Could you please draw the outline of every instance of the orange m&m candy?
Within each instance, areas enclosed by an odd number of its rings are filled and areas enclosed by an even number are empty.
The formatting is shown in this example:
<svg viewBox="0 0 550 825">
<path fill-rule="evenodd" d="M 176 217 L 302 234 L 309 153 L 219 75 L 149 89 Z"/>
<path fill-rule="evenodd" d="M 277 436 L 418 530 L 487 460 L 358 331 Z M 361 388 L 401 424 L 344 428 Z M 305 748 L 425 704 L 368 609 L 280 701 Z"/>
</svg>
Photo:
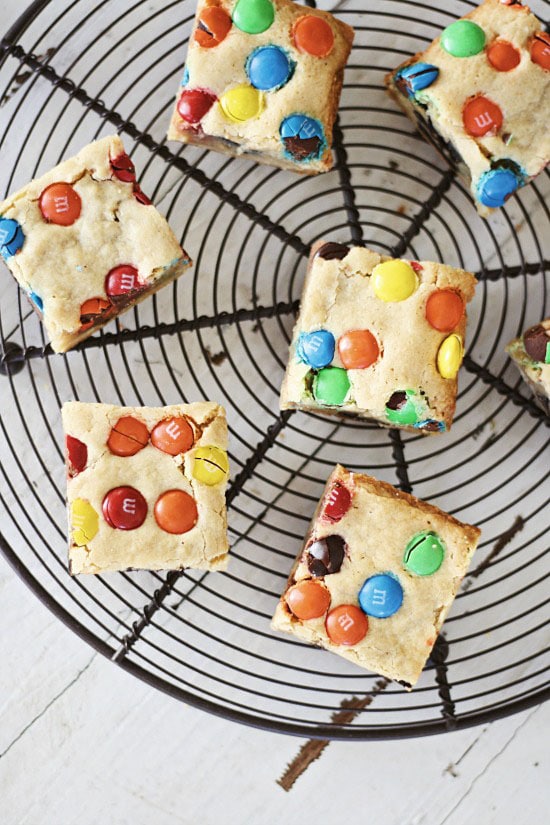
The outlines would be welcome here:
<svg viewBox="0 0 550 825">
<path fill-rule="evenodd" d="M 299 18 L 293 26 L 292 35 L 294 43 L 298 51 L 318 57 L 325 57 L 329 55 L 332 50 L 334 43 L 334 35 L 331 26 L 322 18 L 311 15 L 306 15 Z"/>
<path fill-rule="evenodd" d="M 379 358 L 379 348 L 375 336 L 368 330 L 354 330 L 344 334 L 339 338 L 338 345 L 338 350 L 341 361 L 346 369 L 363 369 L 372 365 Z"/>
<path fill-rule="evenodd" d="M 507 41 L 501 40 L 496 40 L 487 49 L 487 58 L 493 67 L 498 71 L 507 72 L 515 68 L 520 63 L 521 59 L 520 52 L 512 44 Z"/>
<path fill-rule="evenodd" d="M 433 292 L 429 297 L 426 304 L 426 317 L 430 325 L 435 329 L 442 332 L 449 332 L 455 329 L 461 321 L 464 314 L 464 303 L 460 295 L 452 289 L 443 289 Z"/>
<path fill-rule="evenodd" d="M 80 216 L 82 203 L 80 197 L 74 188 L 68 183 L 61 182 L 54 183 L 44 189 L 39 198 L 39 207 L 43 217 L 48 222 L 64 226 L 72 225 Z"/>
<path fill-rule="evenodd" d="M 193 528 L 197 522 L 198 518 L 198 512 L 196 503 L 193 497 L 184 491 L 180 490 L 169 490 L 161 495 L 157 500 L 154 509 L 155 518 L 159 527 L 166 532 L 173 534 L 182 534 L 187 532 Z"/>
<path fill-rule="evenodd" d="M 285 596 L 286 603 L 293 614 L 299 619 L 304 620 L 318 618 L 324 615 L 329 608 L 331 599 L 328 589 L 320 583 L 310 579 L 306 579 L 299 582 L 290 588 Z"/>
<path fill-rule="evenodd" d="M 199 15 L 197 27 L 195 31 L 194 38 L 203 48 L 212 48 L 216 46 L 224 40 L 231 28 L 232 24 L 231 18 L 227 12 L 222 8 L 217 6 L 208 6 Z"/>
<path fill-rule="evenodd" d="M 351 646 L 356 644 L 364 638 L 368 630 L 368 621 L 367 617 L 363 611 L 355 605 L 343 604 L 331 610 L 327 617 L 325 625 L 327 634 L 332 642 L 339 645 Z"/>
<path fill-rule="evenodd" d="M 112 429 L 107 442 L 107 446 L 111 453 L 117 456 L 124 457 L 132 456 L 136 454 L 147 445 L 149 438 L 149 433 L 145 424 L 141 421 L 131 416 L 124 416 L 119 419 Z"/>
<path fill-rule="evenodd" d="M 543 69 L 550 70 L 550 34 L 540 31 L 542 32 L 537 33 L 532 41 L 530 50 L 531 60 L 542 67 Z"/>
<path fill-rule="evenodd" d="M 489 134 L 495 134 L 501 128 L 503 121 L 503 117 L 502 112 L 499 106 L 486 97 L 480 95 L 469 100 L 464 107 L 463 112 L 463 124 L 466 132 L 475 137 L 480 137 Z"/>
<path fill-rule="evenodd" d="M 80 315 L 81 331 L 88 329 L 96 323 L 97 319 L 106 314 L 112 307 L 111 301 L 100 298 L 92 298 L 82 303 L 80 310 Z"/>
<path fill-rule="evenodd" d="M 193 446 L 194 440 L 194 432 L 192 427 L 185 417 L 174 417 L 158 422 L 151 434 L 151 441 L 154 446 L 160 450 L 170 455 L 175 456 L 188 450 Z"/>
</svg>

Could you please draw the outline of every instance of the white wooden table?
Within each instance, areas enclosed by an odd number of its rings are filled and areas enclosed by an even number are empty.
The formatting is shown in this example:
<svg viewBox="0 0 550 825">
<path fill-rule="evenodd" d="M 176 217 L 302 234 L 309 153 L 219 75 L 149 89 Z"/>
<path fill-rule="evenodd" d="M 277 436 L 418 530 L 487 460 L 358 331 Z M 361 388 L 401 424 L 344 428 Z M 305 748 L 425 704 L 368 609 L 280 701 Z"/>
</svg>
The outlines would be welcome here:
<svg viewBox="0 0 550 825">
<path fill-rule="evenodd" d="M 550 808 L 548 730 L 550 707 L 539 707 L 481 728 L 423 739 L 359 744 L 333 742 L 287 792 L 276 782 L 302 745 L 299 740 L 240 727 L 184 706 L 127 675 L 87 647 L 44 608 L 4 562 L 0 560 L 0 601 L 4 627 L 0 639 L 0 823 L 6 825 L 94 825 L 100 822 L 117 825 L 166 824 L 205 825 L 223 823 L 270 825 L 291 813 L 303 825 L 361 820 L 382 825 L 457 825 L 461 823 L 537 825 L 547 822 Z M 21 10 L 18 0 L 3 0 L 1 28 L 7 28 Z"/>
</svg>

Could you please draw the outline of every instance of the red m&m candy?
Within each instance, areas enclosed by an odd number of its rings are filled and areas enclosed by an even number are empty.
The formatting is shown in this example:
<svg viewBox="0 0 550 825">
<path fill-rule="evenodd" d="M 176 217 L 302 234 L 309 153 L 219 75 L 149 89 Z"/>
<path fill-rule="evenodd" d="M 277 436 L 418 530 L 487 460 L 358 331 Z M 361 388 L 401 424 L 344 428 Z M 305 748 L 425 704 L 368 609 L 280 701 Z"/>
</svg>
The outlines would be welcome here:
<svg viewBox="0 0 550 825">
<path fill-rule="evenodd" d="M 503 120 L 502 112 L 499 106 L 486 97 L 480 95 L 469 100 L 466 104 L 463 110 L 463 123 L 466 132 L 472 136 L 478 137 L 490 134 L 496 134 L 502 126 Z"/>
<path fill-rule="evenodd" d="M 73 436 L 66 435 L 66 453 L 68 472 L 69 477 L 73 477 L 84 470 L 86 466 L 88 454 L 87 445 Z"/>
<path fill-rule="evenodd" d="M 82 203 L 80 197 L 72 185 L 62 182 L 54 183 L 44 189 L 39 198 L 39 207 L 43 217 L 48 222 L 64 226 L 72 225 L 80 216 Z"/>
<path fill-rule="evenodd" d="M 120 486 L 107 493 L 103 500 L 102 507 L 104 518 L 112 528 L 124 530 L 133 530 L 139 528 L 145 520 L 147 513 L 147 504 L 142 494 L 134 488 L 129 486 Z"/>
<path fill-rule="evenodd" d="M 151 441 L 154 446 L 160 450 L 170 455 L 174 456 L 187 451 L 193 446 L 194 440 L 194 431 L 188 420 L 184 417 L 173 417 L 162 421 L 156 425 L 151 434 Z"/>
<path fill-rule="evenodd" d="M 520 51 L 508 41 L 500 40 L 496 40 L 487 49 L 487 58 L 490 63 L 497 71 L 506 72 L 510 71 L 519 65 L 521 58 Z"/>
<path fill-rule="evenodd" d="M 353 330 L 342 335 L 338 342 L 338 350 L 343 366 L 347 369 L 363 369 L 368 367 L 375 363 L 379 356 L 379 348 L 375 336 L 368 330 Z"/>
<path fill-rule="evenodd" d="M 152 201 L 145 194 L 137 184 L 135 184 L 133 190 L 133 194 L 135 199 L 140 203 L 144 205 L 152 205 Z"/>
<path fill-rule="evenodd" d="M 537 33 L 532 41 L 530 50 L 531 60 L 546 70 L 550 70 L 550 34 L 540 31 L 542 32 Z"/>
<path fill-rule="evenodd" d="M 426 304 L 426 317 L 430 325 L 435 329 L 442 332 L 449 332 L 455 329 L 463 318 L 465 308 L 464 303 L 460 295 L 452 289 L 443 289 L 433 292 L 429 297 Z"/>
<path fill-rule="evenodd" d="M 147 445 L 149 438 L 149 433 L 145 424 L 132 416 L 125 416 L 120 418 L 111 430 L 107 443 L 108 448 L 112 454 L 122 457 L 128 457 L 136 454 Z"/>
<path fill-rule="evenodd" d="M 285 595 L 285 600 L 292 613 L 298 618 L 302 620 L 307 620 L 321 617 L 325 614 L 330 605 L 331 599 L 330 594 L 327 588 L 319 582 L 310 579 L 306 579 L 299 582 L 290 588 Z"/>
<path fill-rule="evenodd" d="M 216 101 L 216 96 L 208 91 L 199 89 L 184 90 L 181 95 L 177 106 L 178 112 L 182 119 L 188 123 L 193 124 L 198 124 Z"/>
<path fill-rule="evenodd" d="M 204 48 L 213 48 L 223 41 L 231 29 L 232 23 L 231 18 L 227 12 L 222 8 L 218 6 L 209 6 L 202 10 L 199 16 L 197 26 L 194 35 L 194 39 Z"/>
<path fill-rule="evenodd" d="M 334 523 L 340 521 L 349 509 L 351 505 L 351 494 L 347 488 L 339 482 L 336 482 L 328 493 L 322 515 L 328 520 Z"/>
<path fill-rule="evenodd" d="M 105 280 L 105 291 L 113 301 L 119 302 L 125 298 L 130 293 L 143 289 L 144 285 L 139 280 L 139 274 L 137 269 L 131 265 L 124 264 L 116 267 L 110 270 Z"/>
<path fill-rule="evenodd" d="M 198 512 L 196 503 L 193 497 L 184 491 L 175 489 L 167 491 L 158 498 L 154 508 L 154 513 L 158 526 L 163 530 L 172 534 L 182 534 L 187 532 L 193 528 L 198 520 Z"/>
<path fill-rule="evenodd" d="M 317 57 L 325 57 L 329 55 L 333 48 L 334 44 L 334 35 L 331 26 L 322 18 L 312 15 L 304 15 L 297 20 L 293 27 L 292 34 L 294 43 L 298 51 Z"/>
<path fill-rule="evenodd" d="M 111 165 L 115 177 L 124 182 L 134 182 L 136 178 L 135 167 L 130 157 L 126 153 L 122 153 L 114 159 L 111 159 Z"/>
<path fill-rule="evenodd" d="M 364 612 L 358 607 L 354 605 L 342 604 L 330 611 L 327 617 L 325 625 L 327 634 L 330 640 L 337 645 L 351 646 L 356 644 L 364 638 L 368 630 L 368 619 Z"/>
</svg>

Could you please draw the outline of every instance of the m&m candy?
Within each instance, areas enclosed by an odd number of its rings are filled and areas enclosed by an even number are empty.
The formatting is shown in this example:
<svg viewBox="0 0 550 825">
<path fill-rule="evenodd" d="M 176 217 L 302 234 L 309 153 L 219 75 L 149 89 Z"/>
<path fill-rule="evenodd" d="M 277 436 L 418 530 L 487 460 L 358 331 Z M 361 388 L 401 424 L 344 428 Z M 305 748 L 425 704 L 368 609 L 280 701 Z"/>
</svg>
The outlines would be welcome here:
<svg viewBox="0 0 550 825">
<path fill-rule="evenodd" d="M 477 196 L 481 203 L 486 206 L 492 208 L 498 208 L 504 206 L 506 201 L 520 186 L 521 182 L 517 175 L 512 169 L 505 167 L 498 167 L 482 174 L 477 184 Z"/>
<path fill-rule="evenodd" d="M 413 390 L 406 390 L 404 391 L 396 391 L 390 397 L 385 408 L 386 416 L 389 422 L 405 425 L 414 425 L 420 420 L 420 414 L 421 400 L 417 392 Z"/>
<path fill-rule="evenodd" d="M 154 516 L 159 527 L 166 532 L 173 534 L 182 534 L 187 532 L 193 528 L 198 520 L 198 512 L 196 503 L 193 497 L 184 491 L 175 489 L 165 492 L 157 499 L 154 509 Z"/>
<path fill-rule="evenodd" d="M 486 53 L 488 61 L 497 71 L 506 72 L 510 71 L 517 67 L 521 60 L 521 55 L 518 49 L 506 40 L 495 40 L 488 48 Z"/>
<path fill-rule="evenodd" d="M 231 29 L 232 23 L 231 18 L 225 9 L 219 6 L 212 5 L 202 9 L 198 17 L 197 26 L 194 33 L 194 38 L 199 45 L 204 48 L 213 48 L 223 41 Z"/>
<path fill-rule="evenodd" d="M 299 360 L 305 363 L 314 369 L 320 369 L 331 364 L 334 357 L 335 347 L 335 339 L 331 332 L 324 330 L 318 330 L 310 333 L 302 333 L 299 337 L 297 344 L 296 353 Z"/>
<path fill-rule="evenodd" d="M 375 295 L 384 302 L 399 302 L 407 299 L 416 291 L 418 283 L 417 275 L 409 263 L 401 260 L 390 260 L 381 263 L 374 267 L 371 278 L 372 285 Z"/>
<path fill-rule="evenodd" d="M 297 50 L 303 53 L 322 58 L 328 56 L 332 51 L 334 44 L 334 34 L 332 28 L 328 22 L 322 18 L 312 15 L 304 15 L 297 20 L 292 29 L 292 37 Z"/>
<path fill-rule="evenodd" d="M 249 34 L 258 34 L 264 32 L 272 25 L 275 15 L 275 11 L 272 3 L 268 0 L 238 0 L 232 14 L 233 23 L 242 31 Z"/>
<path fill-rule="evenodd" d="M 333 523 L 340 521 L 350 508 L 352 497 L 348 488 L 339 482 L 336 482 L 329 491 L 326 497 L 321 517 Z M 343 547 L 341 547 L 343 561 Z"/>
<path fill-rule="evenodd" d="M 531 43 L 530 52 L 531 60 L 546 70 L 550 70 L 550 34 L 541 31 L 537 33 Z"/>
<path fill-rule="evenodd" d="M 445 339 L 440 346 L 437 355 L 437 367 L 441 376 L 446 379 L 454 379 L 458 372 L 462 362 L 464 354 L 464 349 L 462 340 L 459 335 L 453 334 Z"/>
<path fill-rule="evenodd" d="M 152 201 L 145 194 L 137 184 L 134 184 L 133 191 L 133 195 L 136 200 L 140 203 L 144 205 L 152 205 Z"/>
<path fill-rule="evenodd" d="M 267 45 L 255 49 L 248 58 L 246 64 L 246 71 L 252 86 L 260 90 L 269 91 L 278 89 L 287 83 L 292 74 L 294 66 L 284 49 L 273 45 Z"/>
<path fill-rule="evenodd" d="M 464 302 L 459 293 L 451 289 L 440 289 L 431 293 L 426 304 L 426 318 L 429 324 L 435 329 L 442 332 L 450 332 L 458 326 L 464 315 L 465 309 Z"/>
<path fill-rule="evenodd" d="M 367 615 L 379 618 L 387 618 L 395 614 L 401 606 L 403 601 L 403 589 L 397 578 L 391 574 L 384 573 L 375 575 L 368 578 L 361 588 L 358 597 L 360 607 Z"/>
<path fill-rule="evenodd" d="M 368 631 L 368 620 L 366 615 L 358 606 L 347 604 L 342 604 L 330 611 L 327 617 L 325 624 L 326 631 L 329 638 L 334 644 L 346 646 L 352 646 L 360 642 L 366 635 Z"/>
<path fill-rule="evenodd" d="M 110 270 L 105 280 L 105 290 L 108 296 L 115 302 L 122 302 L 131 293 L 143 289 L 145 285 L 140 283 L 138 270 L 133 265 L 120 265 Z"/>
<path fill-rule="evenodd" d="M 523 336 L 524 347 L 527 354 L 531 359 L 537 362 L 548 364 L 550 363 L 550 330 L 546 330 L 541 323 L 532 327 L 525 332 Z"/>
<path fill-rule="evenodd" d="M 148 508 L 145 498 L 138 490 L 130 486 L 119 486 L 109 491 L 103 499 L 102 510 L 106 522 L 113 528 L 128 531 L 139 528 L 145 520 Z"/>
<path fill-rule="evenodd" d="M 413 97 L 415 93 L 431 86 L 437 79 L 439 75 L 439 69 L 434 65 L 423 62 L 418 62 L 401 69 L 396 76 L 396 84 L 401 90 L 406 92 L 408 96 Z"/>
<path fill-rule="evenodd" d="M 5 260 L 10 258 L 22 249 L 25 239 L 24 233 L 19 223 L 15 220 L 0 217 L 0 253 Z"/>
<path fill-rule="evenodd" d="M 346 548 L 346 544 L 343 538 L 338 535 L 330 535 L 314 541 L 307 548 L 307 563 L 309 571 L 315 577 L 325 576 L 339 572 L 345 557 Z"/>
<path fill-rule="evenodd" d="M 219 101 L 220 108 L 225 116 L 231 121 L 238 123 L 244 122 L 257 117 L 262 111 L 264 104 L 263 94 L 257 89 L 252 86 L 246 84 L 242 84 L 227 91 L 222 95 Z"/>
<path fill-rule="evenodd" d="M 377 341 L 373 334 L 367 329 L 350 331 L 341 336 L 338 341 L 338 352 L 343 365 L 347 369 L 363 369 L 367 368 L 376 362 L 380 353 Z"/>
<path fill-rule="evenodd" d="M 32 302 L 37 310 L 42 313 L 44 309 L 43 300 L 36 292 L 32 291 L 29 293 L 29 297 Z"/>
<path fill-rule="evenodd" d="M 186 417 L 171 417 L 160 422 L 155 426 L 151 433 L 151 443 L 158 449 L 170 455 L 175 456 L 188 451 L 193 445 L 195 438 L 194 429 Z"/>
<path fill-rule="evenodd" d="M 229 464 L 227 454 L 224 450 L 215 446 L 204 446 L 198 448 L 194 454 L 193 477 L 200 482 L 210 486 L 216 485 L 224 480 L 227 476 L 229 469 Z"/>
<path fill-rule="evenodd" d="M 311 159 L 320 155 L 325 143 L 323 128 L 319 120 L 300 114 L 292 114 L 283 120 L 280 127 L 280 135 L 286 151 L 294 160 L 301 161 Z"/>
<path fill-rule="evenodd" d="M 99 518 L 98 514 L 89 502 L 81 498 L 77 498 L 71 503 L 70 512 L 72 542 L 78 546 L 84 546 L 93 540 L 99 529 Z"/>
<path fill-rule="evenodd" d="M 453 56 L 461 58 L 468 57 L 478 54 L 484 49 L 486 40 L 485 34 L 482 28 L 475 23 L 469 20 L 462 19 L 456 21 L 443 30 L 441 35 L 440 44 L 444 51 Z"/>
<path fill-rule="evenodd" d="M 502 126 L 503 120 L 502 112 L 499 106 L 488 98 L 482 95 L 478 95 L 467 102 L 464 107 L 462 113 L 464 129 L 470 136 L 479 137 L 490 134 L 493 135 L 497 133 Z"/>
<path fill-rule="evenodd" d="M 129 457 L 135 455 L 146 446 L 149 440 L 149 432 L 146 425 L 141 421 L 131 416 L 125 416 L 120 418 L 111 430 L 107 443 L 108 448 L 112 454 L 121 457 Z"/>
<path fill-rule="evenodd" d="M 66 458 L 69 477 L 74 477 L 84 470 L 87 464 L 88 452 L 87 445 L 80 440 L 67 434 L 65 441 L 66 445 Z"/>
<path fill-rule="evenodd" d="M 89 328 L 101 318 L 109 313 L 113 306 L 111 302 L 102 298 L 97 297 L 89 299 L 82 304 L 80 310 L 80 315 L 81 331 Z"/>
<path fill-rule="evenodd" d="M 43 217 L 46 221 L 57 225 L 66 226 L 72 225 L 80 216 L 82 205 L 81 198 L 72 185 L 64 182 L 50 184 L 41 194 L 39 200 L 39 207 Z"/>
<path fill-rule="evenodd" d="M 320 404 L 331 406 L 340 406 L 346 403 L 349 398 L 351 386 L 346 370 L 338 367 L 326 367 L 318 372 L 314 377 L 312 386 L 314 399 Z"/>
<path fill-rule="evenodd" d="M 321 617 L 325 614 L 330 606 L 331 598 L 328 589 L 319 582 L 311 579 L 306 579 L 292 586 L 285 594 L 285 600 L 292 613 L 298 618 L 302 620 L 308 620 Z"/>
<path fill-rule="evenodd" d="M 210 109 L 216 100 L 216 96 L 212 93 L 208 91 L 200 89 L 187 89 L 182 92 L 177 105 L 178 112 L 181 118 L 188 123 L 193 125 L 198 124 Z"/>
<path fill-rule="evenodd" d="M 445 554 L 445 547 L 441 538 L 434 531 L 422 531 L 414 536 L 408 543 L 404 551 L 403 563 L 407 570 L 419 576 L 426 576 L 434 574 L 440 567 L 443 562 Z"/>
<path fill-rule="evenodd" d="M 350 251 L 350 247 L 334 242 L 327 242 L 317 249 L 314 257 L 319 257 L 325 260 L 342 260 L 347 256 Z"/>
<path fill-rule="evenodd" d="M 135 167 L 130 157 L 126 153 L 122 153 L 110 161 L 115 177 L 124 182 L 135 182 L 136 178 Z"/>
</svg>

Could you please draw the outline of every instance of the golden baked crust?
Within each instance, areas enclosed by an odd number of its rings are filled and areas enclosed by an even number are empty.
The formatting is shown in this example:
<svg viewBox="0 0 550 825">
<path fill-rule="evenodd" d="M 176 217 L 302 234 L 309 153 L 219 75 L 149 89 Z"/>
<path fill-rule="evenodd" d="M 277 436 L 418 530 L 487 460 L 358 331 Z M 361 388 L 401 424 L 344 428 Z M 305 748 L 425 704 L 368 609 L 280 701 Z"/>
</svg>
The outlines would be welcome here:
<svg viewBox="0 0 550 825">
<path fill-rule="evenodd" d="M 368 617 L 368 631 L 363 640 L 350 647 L 334 644 L 325 631 L 325 617 L 302 621 L 292 614 L 283 595 L 277 606 L 272 622 L 273 629 L 286 632 L 338 654 L 361 667 L 405 683 L 410 689 L 418 679 L 469 565 L 480 535 L 478 528 L 462 523 L 435 507 L 364 474 L 353 473 L 338 465 L 328 481 L 304 544 L 291 573 L 287 589 L 296 582 L 312 577 L 306 562 L 307 548 L 311 542 L 332 535 L 340 535 L 347 544 L 347 555 L 339 571 L 319 578 L 330 593 L 330 609 L 342 604 L 358 605 L 358 594 L 365 580 L 378 573 L 390 573 L 398 578 L 404 592 L 402 606 L 389 618 Z M 425 530 L 437 533 L 447 549 L 441 567 L 432 575 L 416 576 L 404 568 L 403 559 L 405 547 L 414 535 Z M 321 516 L 327 496 L 336 483 L 344 485 L 352 494 L 351 507 L 336 524 Z"/>
</svg>

